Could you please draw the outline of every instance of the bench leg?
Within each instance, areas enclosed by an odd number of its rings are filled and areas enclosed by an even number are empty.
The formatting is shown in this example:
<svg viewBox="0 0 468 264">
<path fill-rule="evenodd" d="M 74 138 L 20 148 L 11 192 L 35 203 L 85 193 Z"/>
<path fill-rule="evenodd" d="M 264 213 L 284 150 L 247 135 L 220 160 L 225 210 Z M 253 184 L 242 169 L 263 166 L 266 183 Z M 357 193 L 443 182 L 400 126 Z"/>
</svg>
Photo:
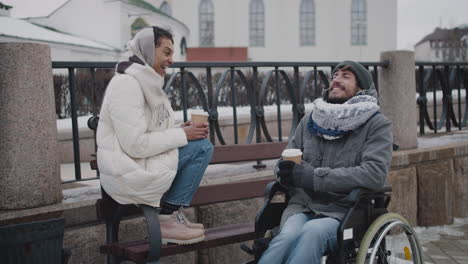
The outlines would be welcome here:
<svg viewBox="0 0 468 264">
<path fill-rule="evenodd" d="M 124 208 L 119 206 L 117 209 L 116 213 L 114 214 L 113 219 L 109 221 L 108 219 L 106 222 L 106 235 L 107 243 L 111 243 L 116 242 L 119 240 L 118 232 L 119 234 L 119 228 L 121 217 L 124 212 Z M 107 264 L 118 264 L 122 262 L 123 260 L 122 258 L 114 256 L 111 254 L 107 254 Z"/>
<path fill-rule="evenodd" d="M 159 264 L 159 261 L 161 252 L 162 242 L 159 218 L 157 208 L 146 205 L 139 205 L 142 209 L 147 222 L 148 232 L 149 237 L 150 247 L 148 254 L 147 264 Z"/>
<path fill-rule="evenodd" d="M 118 240 L 118 235 L 119 225 L 120 221 L 116 222 L 112 222 L 106 223 L 106 227 L 107 241 L 108 243 L 113 242 L 117 242 Z M 111 255 L 113 254 L 107 254 L 107 264 L 120 264 L 123 260 L 124 259 Z"/>
</svg>

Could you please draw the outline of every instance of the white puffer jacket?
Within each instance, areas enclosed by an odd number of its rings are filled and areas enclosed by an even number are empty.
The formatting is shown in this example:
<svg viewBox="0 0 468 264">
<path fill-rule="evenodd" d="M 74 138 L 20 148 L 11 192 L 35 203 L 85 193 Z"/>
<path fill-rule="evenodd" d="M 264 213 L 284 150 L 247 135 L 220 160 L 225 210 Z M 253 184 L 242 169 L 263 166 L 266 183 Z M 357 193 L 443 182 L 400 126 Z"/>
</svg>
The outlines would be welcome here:
<svg viewBox="0 0 468 264">
<path fill-rule="evenodd" d="M 116 74 L 109 83 L 100 113 L 100 119 L 97 134 L 97 141 L 98 147 L 97 158 L 101 175 L 101 185 L 108 194 L 118 202 L 122 204 L 145 204 L 153 206 L 159 206 L 162 195 L 169 189 L 177 171 L 178 161 L 178 148 L 187 145 L 186 135 L 182 128 L 175 128 L 174 123 L 173 111 L 167 96 L 162 89 L 164 81 L 162 77 L 147 65 L 133 63 L 125 70 L 124 74 Z"/>
</svg>

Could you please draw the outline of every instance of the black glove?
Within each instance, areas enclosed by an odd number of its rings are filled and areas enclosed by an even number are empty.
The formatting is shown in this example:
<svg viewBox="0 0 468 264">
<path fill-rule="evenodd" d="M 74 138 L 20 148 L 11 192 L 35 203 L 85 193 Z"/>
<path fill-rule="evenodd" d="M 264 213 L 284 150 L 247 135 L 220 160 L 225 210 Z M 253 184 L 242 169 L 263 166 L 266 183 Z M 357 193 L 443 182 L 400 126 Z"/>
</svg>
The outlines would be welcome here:
<svg viewBox="0 0 468 264">
<path fill-rule="evenodd" d="M 295 162 L 288 160 L 279 160 L 278 164 L 277 165 L 276 174 L 279 181 L 282 186 L 288 187 L 295 186 L 294 183 L 293 173 L 294 167 L 296 164 Z"/>
</svg>

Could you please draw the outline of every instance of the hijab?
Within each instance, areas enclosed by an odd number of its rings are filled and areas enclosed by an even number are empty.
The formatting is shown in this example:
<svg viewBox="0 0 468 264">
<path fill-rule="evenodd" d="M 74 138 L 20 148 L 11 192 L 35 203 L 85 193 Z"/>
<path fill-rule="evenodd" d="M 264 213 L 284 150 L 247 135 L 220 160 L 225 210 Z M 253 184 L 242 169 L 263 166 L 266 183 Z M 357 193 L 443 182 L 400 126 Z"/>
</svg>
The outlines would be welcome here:
<svg viewBox="0 0 468 264">
<path fill-rule="evenodd" d="M 117 65 L 117 72 L 122 73 L 128 68 L 131 64 L 136 63 L 153 67 L 155 62 L 155 43 L 154 30 L 151 26 L 140 30 L 131 40 L 127 42 L 126 47 L 126 51 L 123 56 L 123 60 L 120 61 Z"/>
</svg>

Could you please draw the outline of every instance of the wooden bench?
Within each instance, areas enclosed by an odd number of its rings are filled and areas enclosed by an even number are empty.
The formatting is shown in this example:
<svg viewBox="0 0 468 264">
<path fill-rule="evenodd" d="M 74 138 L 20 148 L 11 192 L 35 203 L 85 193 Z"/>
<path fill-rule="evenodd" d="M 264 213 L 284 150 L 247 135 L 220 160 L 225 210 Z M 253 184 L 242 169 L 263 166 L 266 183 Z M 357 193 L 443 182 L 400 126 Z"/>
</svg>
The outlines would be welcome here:
<svg viewBox="0 0 468 264">
<path fill-rule="evenodd" d="M 106 222 L 106 244 L 100 247 L 100 252 L 108 255 L 108 263 L 118 263 L 123 260 L 128 260 L 138 263 L 157 263 L 160 257 L 178 254 L 251 240 L 260 237 L 255 231 L 254 219 L 247 219 L 245 223 L 209 228 L 205 230 L 206 239 L 201 242 L 189 245 L 161 245 L 161 241 L 157 208 L 143 205 L 121 205 L 116 202 L 102 190 L 102 198 L 96 202 L 97 218 Z M 191 205 L 198 206 L 263 197 L 266 185 L 273 181 L 270 177 L 242 181 L 202 186 L 197 191 Z M 233 145 L 215 146 L 213 157 L 210 164 L 218 164 L 273 159 L 279 158 L 287 143 L 282 141 L 271 143 L 260 143 L 244 145 Z M 118 228 L 120 221 L 126 217 L 142 215 L 146 218 L 148 229 L 149 240 L 123 242 L 119 241 L 119 232 Z M 98 170 L 96 161 L 91 161 L 91 168 Z"/>
</svg>

